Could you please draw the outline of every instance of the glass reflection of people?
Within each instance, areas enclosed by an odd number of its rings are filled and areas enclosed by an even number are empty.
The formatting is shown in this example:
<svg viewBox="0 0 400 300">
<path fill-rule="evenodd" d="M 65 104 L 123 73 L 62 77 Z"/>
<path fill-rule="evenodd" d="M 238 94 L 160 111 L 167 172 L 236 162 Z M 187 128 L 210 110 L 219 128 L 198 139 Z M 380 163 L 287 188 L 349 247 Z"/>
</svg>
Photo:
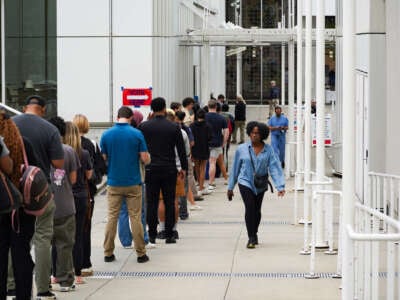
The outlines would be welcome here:
<svg viewBox="0 0 400 300">
<path fill-rule="evenodd" d="M 282 110 L 280 106 L 276 106 L 275 109 L 275 116 L 271 117 L 268 123 L 271 134 L 271 144 L 273 148 L 281 163 L 282 168 L 286 167 L 285 166 L 285 153 L 286 137 L 286 133 L 288 129 L 288 119 L 282 114 Z"/>
</svg>

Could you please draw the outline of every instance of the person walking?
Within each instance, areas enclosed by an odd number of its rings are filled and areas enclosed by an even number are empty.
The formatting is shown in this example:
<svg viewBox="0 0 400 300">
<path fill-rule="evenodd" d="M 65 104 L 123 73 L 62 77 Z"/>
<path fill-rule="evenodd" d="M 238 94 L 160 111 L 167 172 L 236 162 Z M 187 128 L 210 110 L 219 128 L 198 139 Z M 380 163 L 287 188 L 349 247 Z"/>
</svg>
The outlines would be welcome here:
<svg viewBox="0 0 400 300">
<path fill-rule="evenodd" d="M 243 95 L 237 95 L 234 113 L 234 128 L 232 134 L 232 143 L 236 143 L 237 141 L 237 132 L 239 129 L 240 133 L 240 139 L 239 144 L 244 143 L 245 134 L 246 112 L 246 103 L 242 96 Z"/>
<path fill-rule="evenodd" d="M 46 175 L 50 185 L 50 170 L 51 166 L 58 169 L 62 169 L 64 162 L 64 153 L 58 129 L 43 118 L 46 112 L 46 102 L 41 96 L 33 95 L 26 98 L 24 109 L 24 113 L 13 117 L 12 119 L 19 129 L 22 136 L 30 141 L 38 159 L 38 165 Z M 49 289 L 49 279 L 51 275 L 51 256 L 50 252 L 53 233 L 53 228 L 55 204 L 53 199 L 51 200 L 44 213 L 36 219 L 35 233 L 33 239 L 33 243 L 35 250 L 35 279 L 37 291 L 37 300 L 44 299 L 56 299 L 56 296 Z"/>
<path fill-rule="evenodd" d="M 175 208 L 174 203 L 175 199 L 176 183 L 178 172 L 176 167 L 175 152 L 176 147 L 181 165 L 180 178 L 186 174 L 188 167 L 188 163 L 183 139 L 180 127 L 178 124 L 171 122 L 166 119 L 166 102 L 164 98 L 159 97 L 152 100 L 151 107 L 153 114 L 151 119 L 141 124 L 139 128 L 143 133 L 145 139 L 151 156 L 151 163 L 146 168 L 145 180 L 147 200 L 147 220 L 149 231 L 149 241 L 154 244 L 157 234 L 158 212 L 159 199 L 161 190 L 165 207 L 165 221 L 166 243 L 169 244 L 176 243 L 176 239 L 173 235 L 173 229 L 175 222 Z"/>
<path fill-rule="evenodd" d="M 280 91 L 281 90 L 277 87 L 276 82 L 277 81 L 273 80 L 271 81 L 270 82 L 270 86 L 269 105 L 269 118 L 271 118 L 274 113 L 275 109 L 275 107 L 279 105 Z"/>
<path fill-rule="evenodd" d="M 238 183 L 240 192 L 245 208 L 245 220 L 248 237 L 247 248 L 252 249 L 259 243 L 258 236 L 258 229 L 261 219 L 261 211 L 262 203 L 266 189 L 265 187 L 257 188 L 254 183 L 255 175 L 259 176 L 263 176 L 266 184 L 268 183 L 267 179 L 270 174 L 280 197 L 284 196 L 285 192 L 285 179 L 279 161 L 270 145 L 263 143 L 268 138 L 269 132 L 268 127 L 262 123 L 252 121 L 247 124 L 246 132 L 250 138 L 250 142 L 240 145 L 236 150 L 232 168 L 229 179 L 227 195 L 229 201 L 231 201 L 234 195 L 233 190 L 237 182 Z"/>
<path fill-rule="evenodd" d="M 270 119 L 268 123 L 271 134 L 271 144 L 273 148 L 281 163 L 282 168 L 286 167 L 285 166 L 285 155 L 286 137 L 286 133 L 288 129 L 288 119 L 282 114 L 282 110 L 280 106 L 275 106 L 275 115 Z"/>
<path fill-rule="evenodd" d="M 133 237 L 138 263 L 146 263 L 149 259 L 146 253 L 141 215 L 142 203 L 141 177 L 139 168 L 140 160 L 145 164 L 150 163 L 150 158 L 144 138 L 141 132 L 130 125 L 133 113 L 129 107 L 123 106 L 118 111 L 117 122 L 113 127 L 105 131 L 102 136 L 100 142 L 100 147 L 105 159 L 108 163 L 107 195 L 108 201 L 108 221 L 106 226 L 104 244 L 104 262 L 111 262 L 115 260 L 114 251 L 118 217 L 123 199 L 125 198 L 130 218 Z"/>
</svg>

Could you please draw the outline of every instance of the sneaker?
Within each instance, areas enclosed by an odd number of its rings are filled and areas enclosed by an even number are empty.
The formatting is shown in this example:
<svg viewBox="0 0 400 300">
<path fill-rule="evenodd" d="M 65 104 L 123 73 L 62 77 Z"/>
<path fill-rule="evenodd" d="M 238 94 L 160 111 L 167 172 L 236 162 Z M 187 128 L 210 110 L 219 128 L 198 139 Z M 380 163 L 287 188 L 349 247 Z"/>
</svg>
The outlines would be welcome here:
<svg viewBox="0 0 400 300">
<path fill-rule="evenodd" d="M 156 244 L 156 239 L 154 238 L 149 237 L 149 243 L 152 244 Z"/>
<path fill-rule="evenodd" d="M 123 246 L 124 249 L 133 249 L 133 246 L 131 245 L 126 245 L 128 246 Z"/>
<path fill-rule="evenodd" d="M 104 256 L 104 261 L 107 262 L 112 262 L 116 259 L 114 254 L 113 254 L 109 256 Z"/>
<path fill-rule="evenodd" d="M 212 193 L 212 190 L 208 189 L 209 188 L 204 188 L 204 189 L 200 191 L 202 195 L 208 195 Z"/>
<path fill-rule="evenodd" d="M 62 282 L 60 284 L 60 291 L 63 292 L 69 292 L 75 290 L 76 286 L 72 283 Z"/>
<path fill-rule="evenodd" d="M 85 268 L 81 270 L 81 272 L 82 276 L 86 277 L 87 276 L 93 276 L 94 273 L 92 267 L 88 267 L 90 268 Z"/>
<path fill-rule="evenodd" d="M 203 201 L 204 199 L 204 197 L 199 196 L 195 196 L 194 199 L 196 201 Z"/>
<path fill-rule="evenodd" d="M 212 191 L 216 189 L 216 185 L 214 184 L 209 184 L 208 188 L 209 192 L 211 190 Z"/>
<path fill-rule="evenodd" d="M 157 233 L 157 239 L 165 239 L 166 237 L 165 230 L 163 230 Z"/>
<path fill-rule="evenodd" d="M 156 244 L 154 243 L 148 242 L 145 247 L 147 249 L 152 249 L 156 248 Z"/>
<path fill-rule="evenodd" d="M 189 215 L 183 215 L 179 217 L 181 218 L 179 219 L 183 220 L 187 220 L 189 217 Z"/>
<path fill-rule="evenodd" d="M 228 185 L 228 180 L 224 180 L 224 185 Z"/>
<path fill-rule="evenodd" d="M 51 293 L 53 292 L 48 291 L 46 292 L 38 293 L 36 299 L 37 300 L 55 300 L 56 298 L 55 294 Z"/>
<path fill-rule="evenodd" d="M 246 247 L 249 249 L 254 249 L 255 247 L 255 243 L 254 242 L 249 240 Z"/>
<path fill-rule="evenodd" d="M 173 230 L 173 236 L 175 239 L 179 239 L 179 234 L 177 230 Z"/>
<path fill-rule="evenodd" d="M 8 290 L 7 293 L 7 298 L 5 299 L 10 300 L 16 300 L 16 290 Z"/>
<path fill-rule="evenodd" d="M 202 210 L 202 207 L 201 207 L 197 205 L 191 205 L 189 209 L 189 210 L 193 211 L 198 210 Z"/>
<path fill-rule="evenodd" d="M 140 263 L 144 263 L 148 261 L 149 261 L 149 257 L 145 254 L 139 257 L 137 257 L 137 262 Z"/>
</svg>

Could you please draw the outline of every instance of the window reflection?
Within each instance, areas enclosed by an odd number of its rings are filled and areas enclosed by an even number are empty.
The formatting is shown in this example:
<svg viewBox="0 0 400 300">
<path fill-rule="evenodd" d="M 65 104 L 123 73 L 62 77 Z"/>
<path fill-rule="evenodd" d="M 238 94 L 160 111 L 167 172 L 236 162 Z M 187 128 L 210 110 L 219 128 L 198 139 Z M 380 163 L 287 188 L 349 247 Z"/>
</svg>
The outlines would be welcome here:
<svg viewBox="0 0 400 300">
<path fill-rule="evenodd" d="M 22 110 L 25 98 L 30 95 L 34 94 L 38 94 L 45 98 L 47 102 L 47 113 L 46 117 L 51 117 L 57 115 L 57 75 L 56 16 L 56 1 L 46 0 L 37 0 L 33 1 L 25 0 L 5 0 L 5 74 L 6 96 L 6 104 L 18 110 Z"/>
</svg>

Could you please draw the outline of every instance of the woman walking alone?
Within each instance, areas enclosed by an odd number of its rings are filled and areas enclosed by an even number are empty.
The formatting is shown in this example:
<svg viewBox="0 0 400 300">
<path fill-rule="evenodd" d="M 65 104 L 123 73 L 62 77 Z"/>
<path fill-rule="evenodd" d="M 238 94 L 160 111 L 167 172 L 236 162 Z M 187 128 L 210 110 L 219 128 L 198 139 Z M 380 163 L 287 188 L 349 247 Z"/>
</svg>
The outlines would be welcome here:
<svg viewBox="0 0 400 300">
<path fill-rule="evenodd" d="M 247 248 L 253 249 L 258 243 L 258 229 L 261 219 L 261 208 L 263 199 L 266 189 L 263 187 L 256 188 L 254 180 L 255 176 L 260 177 L 270 174 L 275 186 L 278 191 L 278 196 L 284 196 L 285 192 L 285 180 L 279 160 L 276 156 L 271 146 L 263 142 L 268 138 L 269 130 L 265 124 L 253 121 L 248 123 L 246 130 L 247 134 L 250 138 L 250 142 L 239 145 L 236 151 L 232 168 L 229 179 L 227 195 L 230 201 L 234 197 L 233 188 L 238 183 L 240 193 L 245 206 L 245 219 L 248 236 Z M 263 178 L 267 181 L 267 177 Z"/>
</svg>

